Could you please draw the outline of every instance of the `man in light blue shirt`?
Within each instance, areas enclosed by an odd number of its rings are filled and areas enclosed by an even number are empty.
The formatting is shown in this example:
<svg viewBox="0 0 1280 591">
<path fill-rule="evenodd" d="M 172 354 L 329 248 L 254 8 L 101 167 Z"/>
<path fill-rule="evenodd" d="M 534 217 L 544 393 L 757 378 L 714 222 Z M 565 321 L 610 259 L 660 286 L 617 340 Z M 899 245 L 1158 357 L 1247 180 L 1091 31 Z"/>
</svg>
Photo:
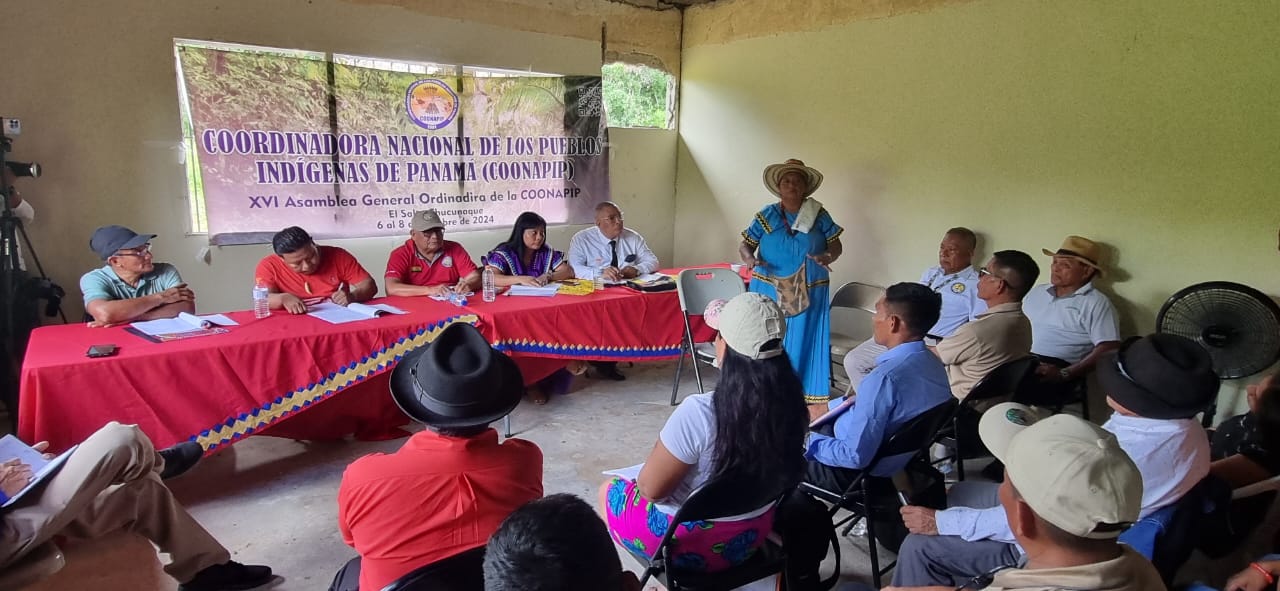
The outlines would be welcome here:
<svg viewBox="0 0 1280 591">
<path fill-rule="evenodd" d="M 86 311 L 93 319 L 90 326 L 108 326 L 132 321 L 175 317 L 181 312 L 194 313 L 194 294 L 183 281 L 175 267 L 165 263 L 153 263 L 150 241 L 156 235 L 136 233 L 122 226 L 112 225 L 98 228 L 91 237 L 90 247 L 107 264 L 82 276 L 80 283 Z"/>
<path fill-rule="evenodd" d="M 811 436 L 806 454 L 809 461 L 805 480 L 828 490 L 844 491 L 860 471 L 867 467 L 884 441 L 913 418 L 953 398 L 942 362 L 922 343 L 927 330 L 936 323 L 940 315 L 941 299 L 939 294 L 918 283 L 900 283 L 889 287 L 877 304 L 873 324 L 875 341 L 888 349 L 877 358 L 877 365 L 862 382 L 853 405 L 842 399 L 832 400 L 828 408 L 838 412 L 829 435 L 814 432 Z M 876 476 L 890 476 L 902 469 L 910 459 L 910 453 L 884 459 L 871 474 Z"/>
</svg>

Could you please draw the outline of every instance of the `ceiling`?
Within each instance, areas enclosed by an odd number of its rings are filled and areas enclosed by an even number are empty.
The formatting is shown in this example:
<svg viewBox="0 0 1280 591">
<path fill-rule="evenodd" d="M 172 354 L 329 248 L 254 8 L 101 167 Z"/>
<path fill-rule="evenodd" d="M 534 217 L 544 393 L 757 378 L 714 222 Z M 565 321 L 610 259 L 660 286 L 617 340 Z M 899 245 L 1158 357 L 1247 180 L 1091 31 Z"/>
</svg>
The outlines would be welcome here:
<svg viewBox="0 0 1280 591">
<path fill-rule="evenodd" d="M 614 1 L 641 7 L 654 9 L 679 8 L 697 5 L 708 4 L 716 0 L 612 0 Z"/>
</svg>

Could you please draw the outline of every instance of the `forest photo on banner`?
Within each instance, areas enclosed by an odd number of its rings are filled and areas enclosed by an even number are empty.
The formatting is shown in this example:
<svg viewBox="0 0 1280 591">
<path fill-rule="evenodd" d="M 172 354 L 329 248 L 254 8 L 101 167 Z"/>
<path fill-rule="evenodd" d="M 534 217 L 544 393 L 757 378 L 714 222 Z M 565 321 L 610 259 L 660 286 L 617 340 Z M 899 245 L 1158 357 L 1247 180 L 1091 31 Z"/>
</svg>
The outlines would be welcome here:
<svg viewBox="0 0 1280 591">
<path fill-rule="evenodd" d="M 594 205 L 608 199 L 607 134 L 601 103 L 601 77 L 537 76 L 488 77 L 401 72 L 354 65 L 356 59 L 325 59 L 322 53 L 293 55 L 206 47 L 178 42 L 177 54 L 185 111 L 190 117 L 188 158 L 194 159 L 195 189 L 202 192 L 210 241 L 215 244 L 264 243 L 280 228 L 298 224 L 321 238 L 347 238 L 406 234 L 413 210 L 435 208 L 451 231 L 508 227 L 522 211 L 537 211 L 552 224 L 592 223 Z"/>
</svg>

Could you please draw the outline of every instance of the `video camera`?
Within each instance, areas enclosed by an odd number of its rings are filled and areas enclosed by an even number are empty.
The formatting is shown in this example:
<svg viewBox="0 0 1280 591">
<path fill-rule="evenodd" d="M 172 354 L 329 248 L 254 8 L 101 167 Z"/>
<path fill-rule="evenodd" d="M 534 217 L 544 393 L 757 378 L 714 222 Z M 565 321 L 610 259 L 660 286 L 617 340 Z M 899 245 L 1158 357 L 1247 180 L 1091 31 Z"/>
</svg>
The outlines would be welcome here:
<svg viewBox="0 0 1280 591">
<path fill-rule="evenodd" d="M 12 139 L 21 134 L 21 123 L 19 119 L 13 118 L 0 118 L 0 154 L 11 151 L 12 145 Z M 34 162 L 20 162 L 3 160 L 5 166 L 17 177 L 41 177 L 41 166 Z"/>
</svg>

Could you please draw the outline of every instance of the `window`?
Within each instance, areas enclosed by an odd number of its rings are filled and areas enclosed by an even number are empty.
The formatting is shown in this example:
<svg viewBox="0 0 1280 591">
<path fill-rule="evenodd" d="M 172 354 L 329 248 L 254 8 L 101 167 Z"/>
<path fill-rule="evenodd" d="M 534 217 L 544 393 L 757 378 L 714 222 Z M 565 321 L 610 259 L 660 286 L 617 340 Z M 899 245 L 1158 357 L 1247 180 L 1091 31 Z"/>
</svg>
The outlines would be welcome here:
<svg viewBox="0 0 1280 591">
<path fill-rule="evenodd" d="M 667 72 L 643 65 L 615 62 L 602 66 L 603 100 L 610 127 L 624 127 L 670 129 L 673 123 L 674 85 L 673 77 Z"/>
</svg>

